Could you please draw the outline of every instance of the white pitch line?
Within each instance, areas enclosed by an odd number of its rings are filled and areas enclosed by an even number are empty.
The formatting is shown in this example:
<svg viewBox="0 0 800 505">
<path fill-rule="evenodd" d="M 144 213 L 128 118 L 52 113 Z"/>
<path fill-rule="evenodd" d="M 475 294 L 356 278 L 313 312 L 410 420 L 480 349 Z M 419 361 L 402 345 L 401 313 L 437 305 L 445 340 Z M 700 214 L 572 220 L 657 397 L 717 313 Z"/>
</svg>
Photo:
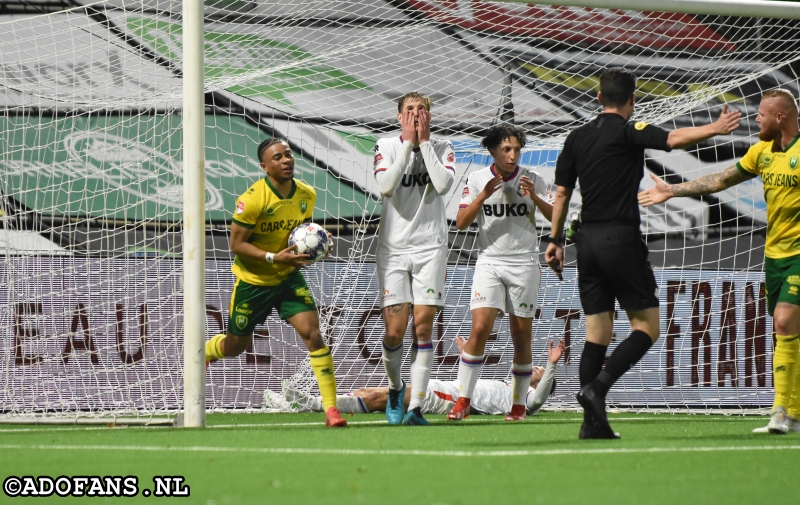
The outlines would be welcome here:
<svg viewBox="0 0 800 505">
<path fill-rule="evenodd" d="M 25 433 L 30 432 L 39 433 L 62 432 L 97 431 L 118 429 L 135 430 L 174 429 L 168 426 L 128 426 L 124 425 L 112 426 L 83 426 L 75 425 L 66 427 L 8 428 L 0 428 L 0 433 Z M 318 427 L 323 425 L 323 421 L 313 421 L 309 422 L 273 423 L 233 424 L 208 425 L 205 429 L 269 428 L 276 427 Z M 764 416 L 755 417 L 751 416 L 724 416 L 726 417 L 690 418 L 686 422 L 720 422 L 743 421 L 764 421 L 768 418 Z M 610 416 L 609 421 L 613 423 L 630 421 L 648 422 L 677 421 L 672 417 L 616 417 Z M 479 424 L 490 424 L 507 425 L 500 422 L 500 416 L 474 416 L 459 423 L 464 425 Z M 567 422 L 583 422 L 583 417 L 552 419 L 535 418 L 530 422 L 522 424 L 533 426 L 537 424 L 561 424 Z M 365 421 L 348 420 L 348 425 L 386 425 L 387 421 L 383 420 Z M 431 420 L 431 424 L 445 424 L 450 422 L 440 420 Z"/>
<path fill-rule="evenodd" d="M 126 446 L 104 445 L 36 445 L 2 444 L 0 450 L 60 450 L 71 451 L 80 450 L 113 451 L 166 452 L 200 452 L 223 453 L 339 455 L 368 455 L 454 457 L 492 457 L 582 455 L 605 454 L 689 453 L 700 452 L 735 452 L 800 450 L 800 445 L 772 446 L 733 446 L 681 447 L 560 449 L 505 451 L 449 451 L 403 450 L 341 449 L 307 448 L 288 448 L 216 447 L 192 446 L 186 447 L 164 446 Z"/>
</svg>

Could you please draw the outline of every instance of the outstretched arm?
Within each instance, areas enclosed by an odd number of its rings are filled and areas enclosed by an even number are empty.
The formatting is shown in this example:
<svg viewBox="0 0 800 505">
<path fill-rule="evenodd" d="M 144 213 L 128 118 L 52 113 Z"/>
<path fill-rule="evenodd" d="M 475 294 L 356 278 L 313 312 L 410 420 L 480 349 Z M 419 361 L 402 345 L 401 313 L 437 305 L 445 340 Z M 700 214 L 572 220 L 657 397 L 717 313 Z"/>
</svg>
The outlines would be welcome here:
<svg viewBox="0 0 800 505">
<path fill-rule="evenodd" d="M 544 373 L 534 391 L 532 398 L 528 398 L 526 402 L 526 407 L 528 412 L 533 413 L 543 406 L 551 392 L 558 361 L 561 357 L 565 348 L 563 341 L 559 340 L 557 345 L 554 346 L 555 341 L 550 341 L 548 355 L 548 363 Z"/>
<path fill-rule="evenodd" d="M 549 341 L 548 359 L 549 363 L 556 364 L 563 354 L 565 350 L 565 346 L 564 341 L 559 339 L 558 344 L 554 346 L 554 341 Z"/>
<path fill-rule="evenodd" d="M 669 132 L 667 143 L 671 149 L 688 147 L 708 138 L 718 135 L 722 135 L 730 133 L 738 127 L 741 116 L 741 112 L 735 109 L 731 112 L 728 112 L 728 105 L 725 104 L 718 120 L 713 123 L 697 127 L 680 128 Z"/>
<path fill-rule="evenodd" d="M 655 181 L 656 186 L 639 193 L 638 198 L 639 204 L 645 207 L 664 202 L 673 197 L 694 196 L 706 195 L 724 190 L 755 177 L 754 174 L 743 173 L 737 166 L 733 165 L 722 171 L 706 175 L 694 180 L 674 185 L 668 185 L 655 175 L 651 174 L 651 178 Z"/>
</svg>

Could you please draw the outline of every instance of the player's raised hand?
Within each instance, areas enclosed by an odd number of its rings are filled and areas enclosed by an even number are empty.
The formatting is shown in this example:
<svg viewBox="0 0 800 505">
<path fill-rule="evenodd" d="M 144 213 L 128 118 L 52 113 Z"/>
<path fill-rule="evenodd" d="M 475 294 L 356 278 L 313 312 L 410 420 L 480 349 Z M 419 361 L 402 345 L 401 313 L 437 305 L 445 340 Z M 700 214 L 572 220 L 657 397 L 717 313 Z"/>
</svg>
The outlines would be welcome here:
<svg viewBox="0 0 800 505">
<path fill-rule="evenodd" d="M 309 260 L 310 256 L 307 254 L 296 254 L 297 246 L 296 244 L 282 250 L 274 255 L 272 262 L 289 264 L 299 269 L 306 267 L 311 264 Z"/>
<path fill-rule="evenodd" d="M 721 135 L 730 133 L 738 128 L 741 117 L 741 112 L 735 108 L 730 112 L 728 112 L 728 106 L 727 102 L 724 106 L 719 118 L 715 123 L 717 134 Z"/>
<path fill-rule="evenodd" d="M 425 142 L 430 140 L 430 131 L 431 115 L 429 111 L 423 108 L 418 110 L 416 125 L 416 129 L 417 137 L 419 143 Z"/>
<path fill-rule="evenodd" d="M 643 191 L 638 194 L 638 201 L 641 206 L 646 207 L 669 200 L 673 195 L 672 186 L 665 183 L 658 177 L 651 173 L 650 176 L 655 182 L 656 186 Z"/>
<path fill-rule="evenodd" d="M 454 339 L 455 342 L 458 349 L 459 353 L 463 353 L 464 346 L 466 345 L 466 339 L 460 335 L 456 335 Z"/>
<path fill-rule="evenodd" d="M 477 197 L 483 201 L 487 199 L 499 189 L 502 187 L 503 179 L 502 175 L 497 175 L 488 181 L 485 186 L 481 192 Z"/>
<path fill-rule="evenodd" d="M 563 354 L 565 349 L 565 345 L 563 341 L 559 339 L 558 341 L 558 345 L 554 347 L 555 341 L 551 340 L 549 343 L 548 358 L 548 362 L 556 364 Z"/>
<path fill-rule="evenodd" d="M 405 110 L 400 115 L 399 119 L 401 126 L 401 132 L 404 141 L 409 141 L 416 145 L 419 143 L 417 135 L 416 124 L 416 113 L 412 110 Z"/>
<path fill-rule="evenodd" d="M 535 194 L 535 187 L 533 182 L 526 176 L 522 176 L 520 179 L 520 184 L 522 192 L 521 195 L 523 197 Z"/>
</svg>

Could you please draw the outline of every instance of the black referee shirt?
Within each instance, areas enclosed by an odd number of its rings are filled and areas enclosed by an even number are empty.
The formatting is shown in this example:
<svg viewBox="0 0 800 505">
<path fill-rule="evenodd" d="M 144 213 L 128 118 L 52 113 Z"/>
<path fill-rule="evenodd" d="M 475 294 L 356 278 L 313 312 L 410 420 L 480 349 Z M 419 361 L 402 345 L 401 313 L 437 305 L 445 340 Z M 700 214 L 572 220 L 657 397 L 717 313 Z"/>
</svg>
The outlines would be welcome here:
<svg viewBox="0 0 800 505">
<path fill-rule="evenodd" d="M 603 113 L 589 123 L 574 130 L 566 138 L 563 149 L 557 160 L 555 175 L 555 185 L 574 188 L 578 179 L 583 201 L 580 220 L 585 223 L 602 222 L 628 223 L 640 226 L 640 216 L 637 195 L 644 172 L 644 149 L 649 148 L 668 151 L 667 139 L 669 132 L 659 127 L 640 122 L 629 122 L 616 113 Z"/>
</svg>

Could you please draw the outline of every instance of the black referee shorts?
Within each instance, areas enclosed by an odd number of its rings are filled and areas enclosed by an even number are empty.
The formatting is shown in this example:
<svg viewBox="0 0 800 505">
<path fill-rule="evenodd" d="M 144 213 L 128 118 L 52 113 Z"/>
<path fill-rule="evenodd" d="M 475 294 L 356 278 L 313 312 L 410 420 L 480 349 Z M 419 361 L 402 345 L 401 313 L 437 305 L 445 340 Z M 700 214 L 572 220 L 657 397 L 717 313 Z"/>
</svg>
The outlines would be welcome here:
<svg viewBox="0 0 800 505">
<path fill-rule="evenodd" d="M 636 311 L 660 306 L 656 295 L 657 287 L 652 268 L 648 260 L 649 251 L 638 227 L 630 224 L 604 223 L 584 223 L 575 238 L 577 249 L 578 283 L 581 303 L 585 314 L 589 315 L 613 311 L 615 307 L 614 302 L 617 298 L 622 309 Z"/>
</svg>

